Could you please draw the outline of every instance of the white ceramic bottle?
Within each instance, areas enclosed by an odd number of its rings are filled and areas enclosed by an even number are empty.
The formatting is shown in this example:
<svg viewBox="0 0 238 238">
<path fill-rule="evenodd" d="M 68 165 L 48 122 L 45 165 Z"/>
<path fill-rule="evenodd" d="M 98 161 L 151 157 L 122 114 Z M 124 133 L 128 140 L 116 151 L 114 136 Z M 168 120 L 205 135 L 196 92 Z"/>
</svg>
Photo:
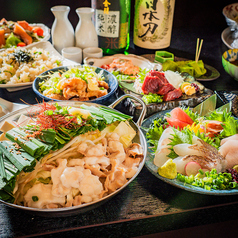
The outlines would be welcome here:
<svg viewBox="0 0 238 238">
<path fill-rule="evenodd" d="M 51 33 L 53 46 L 55 47 L 57 51 L 61 53 L 61 50 L 66 47 L 73 47 L 75 44 L 75 39 L 73 26 L 71 24 L 68 18 L 69 10 L 70 12 L 70 7 L 61 5 L 62 6 L 55 6 L 51 8 L 51 10 L 55 17 L 55 19 L 52 26 Z"/>
<path fill-rule="evenodd" d="M 94 25 L 92 21 L 92 16 L 94 12 L 94 9 L 85 7 L 86 8 L 77 8 L 76 11 L 79 17 L 79 21 L 76 27 L 75 34 L 76 42 L 76 46 L 81 48 L 83 49 L 89 47 L 98 47 L 98 38 L 96 30 Z"/>
</svg>

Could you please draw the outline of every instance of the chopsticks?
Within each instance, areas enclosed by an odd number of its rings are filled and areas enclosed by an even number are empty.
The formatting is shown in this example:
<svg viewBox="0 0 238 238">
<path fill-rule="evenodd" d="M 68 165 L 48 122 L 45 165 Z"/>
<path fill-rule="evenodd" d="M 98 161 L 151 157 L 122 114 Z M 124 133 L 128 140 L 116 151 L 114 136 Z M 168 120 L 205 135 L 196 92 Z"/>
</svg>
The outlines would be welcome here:
<svg viewBox="0 0 238 238">
<path fill-rule="evenodd" d="M 195 61 L 198 62 L 201 50 L 201 49 L 203 42 L 203 38 L 200 43 L 199 41 L 201 40 L 198 38 L 197 39 L 196 52 L 195 57 Z"/>
</svg>

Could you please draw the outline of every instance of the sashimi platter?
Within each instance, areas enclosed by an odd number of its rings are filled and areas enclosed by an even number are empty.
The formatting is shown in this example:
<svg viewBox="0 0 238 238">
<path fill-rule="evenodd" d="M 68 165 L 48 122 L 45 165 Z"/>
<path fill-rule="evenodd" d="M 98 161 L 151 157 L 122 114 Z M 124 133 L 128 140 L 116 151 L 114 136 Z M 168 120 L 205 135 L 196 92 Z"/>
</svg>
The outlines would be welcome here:
<svg viewBox="0 0 238 238">
<path fill-rule="evenodd" d="M 93 65 L 98 66 L 107 70 L 116 76 L 121 89 L 127 94 L 131 94 L 143 100 L 147 106 L 147 117 L 159 111 L 170 109 L 174 108 L 174 107 L 183 105 L 193 107 L 200 103 L 213 94 L 212 90 L 205 88 L 204 85 L 197 81 L 195 77 L 186 72 L 181 73 L 170 70 L 164 70 L 160 64 L 156 65 L 156 67 L 144 67 L 146 61 L 148 60 L 140 56 L 140 62 L 138 58 L 132 55 L 124 56 L 119 56 L 115 55 L 113 56 L 105 57 L 95 60 L 89 58 L 87 63 L 90 64 L 93 60 Z M 141 106 L 134 101 L 130 107 L 132 107 L 135 115 L 140 114 Z"/>
<path fill-rule="evenodd" d="M 195 108 L 184 108 L 178 107 L 171 110 L 160 112 L 148 118 L 143 122 L 142 127 L 146 136 L 149 150 L 146 163 L 145 163 L 150 172 L 160 179 L 170 184 L 189 191 L 197 193 L 215 195 L 227 195 L 238 194 L 238 158 L 237 154 L 238 142 L 238 119 L 232 116 L 230 111 L 231 105 L 227 104 L 221 107 L 216 109 L 216 95 L 213 95 Z"/>
</svg>

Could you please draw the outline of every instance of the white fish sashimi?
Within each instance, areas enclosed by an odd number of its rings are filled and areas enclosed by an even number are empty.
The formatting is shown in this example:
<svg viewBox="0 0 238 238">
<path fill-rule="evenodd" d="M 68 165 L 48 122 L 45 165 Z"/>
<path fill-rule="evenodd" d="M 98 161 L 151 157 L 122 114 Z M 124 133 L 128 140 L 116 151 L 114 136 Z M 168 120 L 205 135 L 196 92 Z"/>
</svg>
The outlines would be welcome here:
<svg viewBox="0 0 238 238">
<path fill-rule="evenodd" d="M 168 128 L 164 130 L 159 140 L 158 145 L 156 152 L 155 151 L 154 163 L 156 166 L 161 167 L 169 158 L 168 156 L 171 151 L 170 152 L 170 147 L 169 143 L 172 141 L 170 139 L 172 138 L 173 130 L 172 128 Z"/>
<path fill-rule="evenodd" d="M 186 161 L 182 159 L 185 157 L 182 156 L 180 156 L 174 159 L 173 160 L 173 161 L 176 165 L 177 171 L 178 173 L 185 174 L 185 168 L 186 164 L 190 161 Z"/>
<path fill-rule="evenodd" d="M 201 139 L 199 137 L 195 136 L 193 136 L 192 139 L 192 144 L 196 144 L 200 146 L 202 146 Z"/>
<path fill-rule="evenodd" d="M 171 142 L 170 138 L 171 139 L 173 138 L 172 134 L 174 134 L 173 129 L 171 128 L 166 128 L 163 132 L 158 142 L 158 145 L 157 150 L 158 150 L 162 149 L 160 148 L 163 147 L 169 144 Z"/>
<path fill-rule="evenodd" d="M 164 72 L 165 74 L 165 76 L 169 83 L 173 85 L 175 88 L 179 88 L 180 84 L 183 82 L 183 78 L 182 77 L 178 72 L 174 72 L 170 70 L 168 70 Z"/>
<path fill-rule="evenodd" d="M 179 144 L 174 146 L 173 148 L 176 154 L 180 155 L 179 156 L 173 160 L 177 167 L 177 172 L 181 173 L 182 174 L 186 174 L 185 172 L 185 168 L 186 164 L 193 161 L 193 162 L 197 162 L 201 167 L 203 169 L 211 170 L 212 168 L 216 169 L 218 173 L 225 170 L 227 162 L 223 156 L 219 153 L 217 149 L 198 138 L 197 140 L 198 144 Z M 237 142 L 237 148 L 238 146 L 238 140 Z M 237 158 L 238 160 L 238 155 Z"/>
<path fill-rule="evenodd" d="M 233 140 L 233 138 L 229 140 L 227 140 L 220 146 L 219 151 L 220 154 L 225 157 L 226 161 L 227 161 L 226 168 L 227 169 L 233 168 L 233 166 L 238 164 L 238 155 L 237 151 L 238 147 L 238 140 Z"/>
<path fill-rule="evenodd" d="M 154 159 L 154 164 L 159 167 L 160 167 L 169 159 L 171 159 L 168 156 L 170 152 L 171 152 L 169 148 L 165 147 L 160 150 L 161 151 L 156 152 Z"/>
<path fill-rule="evenodd" d="M 192 146 L 192 144 L 188 144 L 184 143 L 182 144 L 178 144 L 174 146 L 173 145 L 173 149 L 177 155 L 181 156 L 192 155 L 202 156 L 204 154 L 201 151 L 191 148 Z"/>
</svg>

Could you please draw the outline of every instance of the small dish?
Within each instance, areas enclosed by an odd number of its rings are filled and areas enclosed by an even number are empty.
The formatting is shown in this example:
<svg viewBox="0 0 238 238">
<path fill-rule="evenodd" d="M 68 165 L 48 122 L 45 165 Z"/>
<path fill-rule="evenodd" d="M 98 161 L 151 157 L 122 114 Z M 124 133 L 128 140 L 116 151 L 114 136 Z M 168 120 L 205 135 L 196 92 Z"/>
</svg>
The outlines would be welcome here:
<svg viewBox="0 0 238 238">
<path fill-rule="evenodd" d="M 172 60 L 173 62 L 174 58 L 174 54 L 171 53 L 166 51 L 156 51 L 155 56 L 155 61 L 162 63 L 163 63 L 168 60 Z"/>
<path fill-rule="evenodd" d="M 221 35 L 221 38 L 223 42 L 227 47 L 231 49 L 235 48 L 237 47 L 234 47 L 236 44 L 238 49 L 238 42 L 237 40 L 233 38 L 233 33 L 230 28 L 231 27 L 226 27 L 228 28 L 224 29 Z"/>
<path fill-rule="evenodd" d="M 238 81 L 238 64 L 235 65 L 232 61 L 238 61 L 238 49 L 228 49 L 230 50 L 225 51 L 222 56 L 222 63 L 225 70 L 228 74 L 236 80 Z"/>
<path fill-rule="evenodd" d="M 228 26 L 234 31 L 234 30 L 238 30 L 238 23 L 237 25 L 238 17 L 238 3 L 232 3 L 234 4 L 230 4 L 224 7 L 222 12 L 224 16 Z"/>
</svg>

